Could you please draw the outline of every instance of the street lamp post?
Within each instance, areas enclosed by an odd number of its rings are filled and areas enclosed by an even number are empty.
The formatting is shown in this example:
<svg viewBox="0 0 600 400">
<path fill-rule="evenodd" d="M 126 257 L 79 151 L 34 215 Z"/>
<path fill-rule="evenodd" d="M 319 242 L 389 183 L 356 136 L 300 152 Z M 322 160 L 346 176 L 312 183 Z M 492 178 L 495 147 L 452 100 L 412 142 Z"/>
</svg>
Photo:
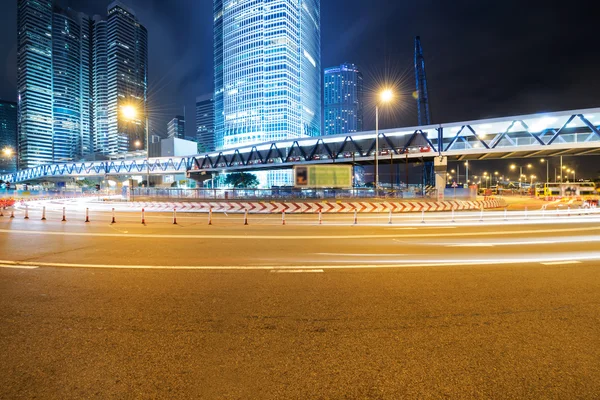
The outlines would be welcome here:
<svg viewBox="0 0 600 400">
<path fill-rule="evenodd" d="M 543 157 L 540 161 L 541 163 L 545 163 L 547 168 L 546 169 L 546 182 L 549 182 L 549 160 L 543 159 Z"/>
<path fill-rule="evenodd" d="M 375 159 L 374 157 L 375 165 L 375 188 L 376 194 L 378 197 L 379 189 L 379 167 L 378 163 L 379 147 L 379 104 L 377 101 L 376 106 L 376 123 L 375 154 Z M 381 92 L 380 97 L 381 102 L 385 104 L 392 100 L 393 96 L 393 92 L 389 89 L 386 89 Z"/>
<path fill-rule="evenodd" d="M 519 166 L 519 172 L 520 170 L 519 177 L 519 192 L 523 191 L 522 190 L 522 184 L 523 170 L 523 166 Z M 514 164 L 513 163 L 510 167 L 511 170 L 514 170 L 518 167 Z M 532 166 L 531 164 L 527 164 L 527 168 L 531 170 Z"/>
</svg>

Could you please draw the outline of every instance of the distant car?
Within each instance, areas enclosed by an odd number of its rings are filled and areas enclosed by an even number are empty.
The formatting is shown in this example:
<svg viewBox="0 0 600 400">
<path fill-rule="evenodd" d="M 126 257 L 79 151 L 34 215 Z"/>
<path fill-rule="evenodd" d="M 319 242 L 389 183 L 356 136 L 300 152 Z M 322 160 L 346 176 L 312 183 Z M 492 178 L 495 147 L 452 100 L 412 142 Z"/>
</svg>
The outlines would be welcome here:
<svg viewBox="0 0 600 400">
<path fill-rule="evenodd" d="M 380 151 L 380 155 L 387 155 L 389 154 L 389 150 L 388 149 L 384 149 Z"/>
<path fill-rule="evenodd" d="M 275 161 L 271 158 L 269 158 L 268 161 L 268 163 L 272 163 Z"/>
<path fill-rule="evenodd" d="M 321 158 L 321 156 L 319 155 L 315 155 L 311 158 L 314 160 L 320 160 Z"/>
<path fill-rule="evenodd" d="M 420 148 L 419 146 L 419 151 L 422 152 L 430 152 L 432 150 L 431 147 L 427 146 L 421 146 Z"/>
<path fill-rule="evenodd" d="M 344 158 L 352 158 L 352 156 L 353 156 L 351 152 L 344 152 L 343 155 Z"/>
</svg>

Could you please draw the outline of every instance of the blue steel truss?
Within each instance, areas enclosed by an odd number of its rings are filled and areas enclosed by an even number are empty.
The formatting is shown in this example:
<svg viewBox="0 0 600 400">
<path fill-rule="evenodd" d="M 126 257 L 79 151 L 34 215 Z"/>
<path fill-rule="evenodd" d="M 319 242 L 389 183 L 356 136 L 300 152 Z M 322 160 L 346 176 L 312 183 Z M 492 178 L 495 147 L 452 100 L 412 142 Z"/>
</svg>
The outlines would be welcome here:
<svg viewBox="0 0 600 400">
<path fill-rule="evenodd" d="M 454 157 L 458 159 L 466 158 L 551 156 L 561 154 L 600 154 L 600 108 L 454 123 L 441 125 L 394 129 L 379 131 L 380 158 L 432 160 L 436 156 Z M 375 133 L 371 131 L 347 135 L 335 135 L 265 143 L 250 146 L 193 156 L 83 162 L 44 165 L 0 176 L 1 181 L 20 182 L 55 177 L 98 176 L 121 175 L 193 173 L 285 168 L 304 163 L 373 163 L 375 151 Z M 424 145 L 415 145 L 416 141 Z"/>
</svg>

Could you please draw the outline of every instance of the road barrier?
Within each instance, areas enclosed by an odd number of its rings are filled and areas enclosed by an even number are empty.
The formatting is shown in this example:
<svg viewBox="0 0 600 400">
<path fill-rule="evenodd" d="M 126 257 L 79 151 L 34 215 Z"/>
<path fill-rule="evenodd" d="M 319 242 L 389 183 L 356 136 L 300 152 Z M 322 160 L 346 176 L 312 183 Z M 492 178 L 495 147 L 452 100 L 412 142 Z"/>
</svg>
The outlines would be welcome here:
<svg viewBox="0 0 600 400">
<path fill-rule="evenodd" d="M 316 202 L 284 202 L 276 201 L 266 202 L 250 201 L 246 202 L 240 201 L 226 201 L 220 202 L 216 201 L 198 202 L 131 202 L 126 204 L 135 210 L 141 207 L 155 211 L 169 211 L 176 207 L 180 210 L 189 211 L 208 212 L 211 208 L 216 211 L 231 213 L 262 213 L 267 214 L 280 213 L 285 210 L 286 214 L 311 213 L 352 213 L 356 210 L 361 213 L 378 213 L 390 210 L 394 213 L 418 212 L 423 211 L 429 212 L 457 210 L 474 210 L 504 207 L 506 203 L 501 199 L 480 201 L 461 201 L 457 200 L 447 201 L 407 201 L 361 202 L 332 202 L 328 201 Z"/>
<path fill-rule="evenodd" d="M 530 220 L 553 219 L 552 213 L 545 206 L 530 213 L 527 206 L 521 211 L 512 211 L 508 214 L 508 208 L 504 206 L 503 211 L 488 211 L 482 206 L 476 211 L 458 211 L 457 207 L 453 207 L 446 216 L 434 215 L 426 219 L 425 210 L 421 209 L 421 215 L 397 217 L 401 212 L 394 213 L 393 209 L 380 210 L 388 213 L 387 218 L 384 214 L 380 214 L 376 217 L 369 217 L 366 211 L 366 220 L 362 222 L 363 225 L 370 220 L 376 220 L 375 224 L 381 225 L 385 224 L 390 225 L 398 222 L 398 220 L 415 223 L 421 223 L 442 221 L 455 223 L 460 222 L 471 222 L 478 221 L 482 222 L 513 221 L 520 219 Z M 579 209 L 572 210 L 570 206 L 565 205 L 565 211 L 561 211 L 561 206 L 557 206 L 555 218 L 559 218 L 583 216 L 600 216 L 600 210 L 590 207 L 579 207 Z M 36 209 L 41 211 L 41 221 L 47 220 L 45 203 L 39 204 L 28 203 L 23 205 L 21 209 L 17 206 L 16 211 L 19 218 L 29 219 L 30 206 L 37 218 Z M 356 207 L 353 211 L 351 224 L 358 225 L 358 214 L 363 212 Z M 90 220 L 90 208 L 95 211 L 101 210 L 91 207 L 85 207 L 85 223 L 96 222 Z M 288 210 L 281 210 L 281 225 L 288 225 Z M 104 208 L 104 213 L 111 212 L 111 224 L 116 223 L 115 208 Z M 177 207 L 172 209 L 172 224 L 177 225 Z M 141 207 L 141 223 L 146 226 L 145 213 L 147 208 Z M 208 214 L 208 225 L 213 225 L 213 209 L 210 208 Z M 249 225 L 248 215 L 250 210 L 244 209 L 244 225 Z M 318 208 L 318 224 L 323 225 L 323 212 Z M 62 221 L 67 223 L 66 214 L 66 207 L 62 206 Z M 15 218 L 15 209 L 10 209 L 10 218 Z M 77 214 L 83 210 L 82 206 L 74 208 Z M 168 215 L 156 218 L 164 221 L 169 219 Z M 340 216 L 340 221 L 348 221 L 347 217 Z M 292 217 L 290 224 L 295 225 L 296 219 Z M 50 210 L 57 210 L 58 207 L 54 208 L 50 204 Z M 81 221 L 79 216 L 75 216 L 76 221 Z M 276 213 L 271 215 L 276 219 Z M 301 223 L 307 223 L 304 218 Z M 223 211 L 224 216 L 228 214 Z M 139 209 L 133 211 L 137 213 Z M 25 214 L 18 214 L 20 212 Z"/>
</svg>

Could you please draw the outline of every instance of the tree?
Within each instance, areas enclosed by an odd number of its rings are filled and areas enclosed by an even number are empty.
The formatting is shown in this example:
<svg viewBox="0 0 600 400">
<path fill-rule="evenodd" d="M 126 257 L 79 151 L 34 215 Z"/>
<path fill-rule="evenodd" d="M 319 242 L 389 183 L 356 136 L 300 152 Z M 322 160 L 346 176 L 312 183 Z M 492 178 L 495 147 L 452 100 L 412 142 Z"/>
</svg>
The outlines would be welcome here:
<svg viewBox="0 0 600 400">
<path fill-rule="evenodd" d="M 255 188 L 259 183 L 258 178 L 254 174 L 242 172 L 232 173 L 227 175 L 225 179 L 225 185 L 232 186 L 235 188 Z"/>
</svg>

